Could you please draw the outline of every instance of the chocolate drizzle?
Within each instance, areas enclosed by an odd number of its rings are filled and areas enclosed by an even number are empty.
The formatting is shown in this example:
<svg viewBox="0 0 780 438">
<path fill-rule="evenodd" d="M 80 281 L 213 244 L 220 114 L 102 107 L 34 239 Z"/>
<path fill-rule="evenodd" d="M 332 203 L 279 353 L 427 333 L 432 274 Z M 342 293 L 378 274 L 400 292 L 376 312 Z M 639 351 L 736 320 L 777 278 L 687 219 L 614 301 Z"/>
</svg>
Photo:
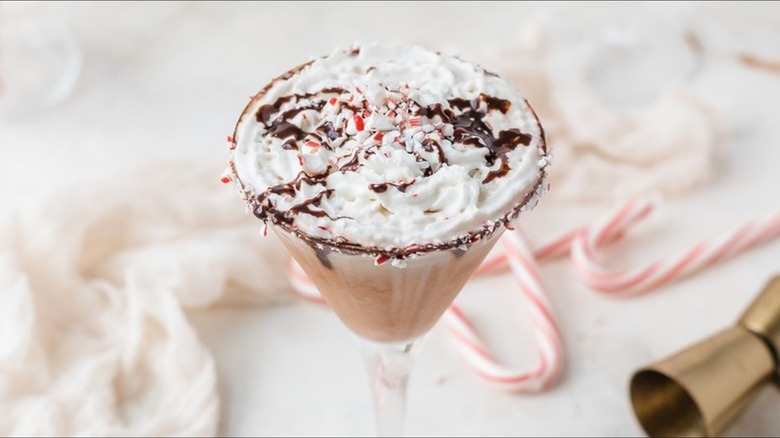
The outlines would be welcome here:
<svg viewBox="0 0 780 438">
<path fill-rule="evenodd" d="M 461 257 L 466 253 L 466 249 L 465 249 L 462 247 L 455 247 L 452 251 L 456 258 L 460 258 Z"/>
<path fill-rule="evenodd" d="M 485 147 L 490 148 L 494 142 L 490 128 L 483 120 L 483 115 L 473 110 L 469 110 L 456 118 L 453 123 L 454 129 L 454 142 L 461 143 L 478 147 Z M 492 165 L 492 162 L 488 161 L 487 165 Z"/>
<path fill-rule="evenodd" d="M 318 100 L 310 105 L 294 108 L 286 111 L 277 117 L 277 120 L 288 120 L 294 117 L 298 114 L 304 111 L 310 110 L 319 111 L 324 107 L 325 102 L 322 100 Z"/>
<path fill-rule="evenodd" d="M 492 96 L 488 96 L 483 93 L 477 97 L 469 100 L 467 99 L 457 98 L 449 100 L 448 101 L 450 105 L 461 110 L 470 109 L 476 111 L 480 110 L 481 104 L 485 103 L 488 112 L 493 110 L 497 110 L 504 114 L 508 112 L 511 107 L 511 101 Z"/>
<path fill-rule="evenodd" d="M 497 139 L 492 136 L 492 128 L 483 120 L 487 113 L 495 109 L 506 115 L 511 107 L 510 101 L 491 96 L 480 94 L 477 98 L 469 100 L 457 98 L 448 101 L 451 106 L 465 111 L 455 117 L 453 122 L 454 128 L 454 141 L 479 147 L 486 147 L 489 151 L 485 158 L 487 166 L 493 166 L 499 159 L 501 163 L 498 169 L 490 172 L 482 182 L 486 184 L 495 179 L 507 175 L 511 169 L 506 155 L 520 145 L 528 146 L 532 140 L 532 136 L 515 128 L 499 132 Z M 487 112 L 480 110 L 484 102 Z"/>
<path fill-rule="evenodd" d="M 278 113 L 282 105 L 297 97 L 298 96 L 293 95 L 285 96 L 280 98 L 272 104 L 263 105 L 257 110 L 256 115 L 256 120 L 265 126 L 267 126 L 270 121 L 272 116 Z"/>
<path fill-rule="evenodd" d="M 327 246 L 319 245 L 314 245 L 313 247 L 317 257 L 321 263 L 325 268 L 329 270 L 333 268 L 332 264 L 329 259 L 328 254 L 332 251 L 331 247 Z"/>
<path fill-rule="evenodd" d="M 394 187 L 400 191 L 405 193 L 409 186 L 413 185 L 415 183 L 415 179 L 408 182 L 394 183 L 385 182 L 387 183 L 370 184 L 369 189 L 377 193 L 383 193 L 387 191 L 390 186 Z"/>
<path fill-rule="evenodd" d="M 281 196 L 294 196 L 302 187 L 303 182 L 309 186 L 324 185 L 330 169 L 329 167 L 325 172 L 319 174 L 309 175 L 302 171 L 291 181 L 289 182 L 270 187 L 262 193 L 255 196 L 254 208 L 254 212 L 257 217 L 261 219 L 271 218 L 274 223 L 281 223 L 291 225 L 294 221 L 294 217 L 298 214 L 304 213 L 316 217 L 330 217 L 326 212 L 320 209 L 314 211 L 311 207 L 318 207 L 324 198 L 332 195 L 334 189 L 327 189 L 322 191 L 313 197 L 291 207 L 286 211 L 280 211 L 273 208 L 268 198 L 272 195 Z"/>
<path fill-rule="evenodd" d="M 311 206 L 318 206 L 321 204 L 323 197 L 330 197 L 334 191 L 333 189 L 326 189 L 315 196 L 292 207 L 288 211 L 288 213 L 294 215 L 302 213 L 308 214 L 315 217 L 328 217 L 328 214 L 322 210 L 312 210 Z"/>
<path fill-rule="evenodd" d="M 325 122 L 320 128 L 321 132 L 330 140 L 334 140 L 342 136 L 343 130 L 335 128 L 331 122 Z"/>
<path fill-rule="evenodd" d="M 359 159 L 359 152 L 356 152 L 349 161 L 340 167 L 339 171 L 343 173 L 352 172 L 356 170 L 361 166 Z"/>
<path fill-rule="evenodd" d="M 346 90 L 342 88 L 338 87 L 329 87 L 321 90 L 320 93 L 333 94 L 342 94 L 346 92 Z"/>
<path fill-rule="evenodd" d="M 490 148 L 489 160 L 493 161 L 500 160 L 501 162 L 499 169 L 490 172 L 482 182 L 487 183 L 498 177 L 502 177 L 508 174 L 511 169 L 508 162 L 507 154 L 521 144 L 526 146 L 529 145 L 532 138 L 530 134 L 523 133 L 517 129 L 512 129 L 499 132 L 499 137 L 497 138 Z"/>
<path fill-rule="evenodd" d="M 434 104 L 421 108 L 419 114 L 430 119 L 434 119 L 434 117 L 439 116 L 443 123 L 449 123 L 455 116 L 454 112 L 450 109 L 446 109 L 439 103 Z M 449 101 L 452 106 L 452 100 L 463 100 L 461 99 L 454 99 Z"/>
<path fill-rule="evenodd" d="M 292 109 L 287 111 L 280 116 L 283 119 L 288 119 L 293 117 L 303 110 L 321 110 L 325 103 L 324 94 L 342 94 L 347 90 L 337 87 L 326 88 L 314 93 L 295 94 L 281 97 L 272 104 L 261 105 L 255 113 L 257 121 L 267 127 L 274 115 L 279 113 L 282 106 L 291 101 L 298 102 L 305 100 L 311 100 L 311 104 Z"/>
<path fill-rule="evenodd" d="M 282 139 L 292 137 L 296 140 L 301 140 L 306 136 L 306 132 L 305 132 L 297 126 L 285 121 L 278 123 L 274 123 L 268 131 L 269 135 Z M 298 149 L 297 148 L 290 148 L 292 149 Z"/>
<path fill-rule="evenodd" d="M 432 153 L 436 152 L 439 163 L 443 164 L 448 162 L 446 158 L 445 154 L 439 142 L 431 138 L 426 138 L 421 142 L 421 146 L 424 151 Z"/>
<path fill-rule="evenodd" d="M 291 139 L 281 144 L 282 149 L 287 150 L 297 150 L 299 149 L 297 143 L 295 139 Z"/>
</svg>

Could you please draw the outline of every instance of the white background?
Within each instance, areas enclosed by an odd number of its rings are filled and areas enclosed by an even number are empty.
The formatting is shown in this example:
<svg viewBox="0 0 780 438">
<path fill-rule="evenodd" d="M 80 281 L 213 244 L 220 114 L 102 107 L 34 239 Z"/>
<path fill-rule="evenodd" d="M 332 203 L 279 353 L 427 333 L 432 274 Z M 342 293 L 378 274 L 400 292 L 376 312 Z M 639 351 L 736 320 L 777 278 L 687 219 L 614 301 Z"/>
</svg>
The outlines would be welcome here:
<svg viewBox="0 0 780 438">
<path fill-rule="evenodd" d="M 622 19 L 626 11 L 647 13 L 697 31 L 707 50 L 706 66 L 692 87 L 724 112 L 723 140 L 717 150 L 713 183 L 683 198 L 669 201 L 625 243 L 624 264 L 647 261 L 703 237 L 738 225 L 743 219 L 780 209 L 780 76 L 745 68 L 732 59 L 740 50 L 780 60 L 780 9 L 775 5 L 711 4 L 661 5 L 571 5 L 482 3 L 322 4 L 165 4 L 68 4 L 59 10 L 70 22 L 84 55 L 84 69 L 73 95 L 61 105 L 34 116 L 0 120 L 0 195 L 9 211 L 21 200 L 81 178 L 104 176 L 141 163 L 186 157 L 209 157 L 218 163 L 226 160 L 225 139 L 248 97 L 273 77 L 304 60 L 356 41 L 416 42 L 432 48 L 459 48 L 478 62 L 481 49 L 509 45 L 518 38 L 524 22 L 543 12 L 587 30 L 588 23 Z M 543 270 L 564 334 L 569 359 L 560 382 L 547 393 L 528 396 L 505 394 L 478 382 L 459 358 L 445 330 L 437 326 L 426 341 L 410 385 L 409 435 L 635 435 L 642 434 L 632 415 L 626 390 L 630 372 L 730 324 L 772 273 L 780 273 L 780 243 L 774 243 L 643 297 L 623 300 L 600 297 L 579 284 L 564 261 L 545 265 Z M 224 308 L 192 313 L 192 320 L 217 359 L 222 405 L 221 435 L 364 435 L 372 433 L 371 405 L 360 357 L 348 332 L 328 310 L 297 302 L 274 308 Z M 511 277 L 505 276 L 472 281 L 460 298 L 505 361 L 518 365 L 531 364 L 529 333 Z M 584 222 L 606 211 L 609 206 L 543 205 L 528 217 L 527 229 L 542 236 Z M 767 387 L 729 435 L 777 435 L 780 431 L 777 390 Z"/>
</svg>

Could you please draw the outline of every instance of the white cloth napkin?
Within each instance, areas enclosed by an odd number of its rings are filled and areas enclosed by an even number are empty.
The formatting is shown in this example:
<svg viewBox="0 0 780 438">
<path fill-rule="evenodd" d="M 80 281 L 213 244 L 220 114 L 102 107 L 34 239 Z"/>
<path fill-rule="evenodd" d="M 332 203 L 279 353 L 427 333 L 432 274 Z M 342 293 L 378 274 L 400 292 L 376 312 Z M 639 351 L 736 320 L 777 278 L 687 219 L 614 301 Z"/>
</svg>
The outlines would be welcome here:
<svg viewBox="0 0 780 438">
<path fill-rule="evenodd" d="M 284 299 L 288 281 L 278 274 L 286 261 L 275 238 L 259 239 L 257 220 L 243 213 L 242 202 L 234 192 L 217 181 L 223 163 L 179 162 L 159 165 L 113 178 L 63 189 L 43 202 L 36 203 L 0 224 L 0 435 L 215 435 L 218 416 L 218 401 L 214 361 L 187 320 L 182 308 L 207 307 L 221 300 L 267 303 Z"/>
</svg>

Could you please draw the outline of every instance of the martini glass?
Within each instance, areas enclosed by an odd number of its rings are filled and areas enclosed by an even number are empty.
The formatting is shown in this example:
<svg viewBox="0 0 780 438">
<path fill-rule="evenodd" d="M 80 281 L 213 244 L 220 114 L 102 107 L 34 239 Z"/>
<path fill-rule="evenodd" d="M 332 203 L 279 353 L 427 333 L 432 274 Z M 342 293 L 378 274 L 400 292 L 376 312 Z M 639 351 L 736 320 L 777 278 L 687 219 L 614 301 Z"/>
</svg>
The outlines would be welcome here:
<svg viewBox="0 0 780 438">
<path fill-rule="evenodd" d="M 358 338 L 368 372 L 373 394 L 379 436 L 400 436 L 403 432 L 408 377 L 413 367 L 414 356 L 421 339 L 439 319 L 500 237 L 502 228 L 470 245 L 466 251 L 457 247 L 427 251 L 401 261 L 406 265 L 401 268 L 389 260 L 381 264 L 383 257 L 363 251 L 315 243 L 299 232 L 274 226 L 275 232 L 339 317 Z"/>
<path fill-rule="evenodd" d="M 401 235 L 390 241 L 403 242 L 400 246 L 368 247 L 369 237 L 362 242 L 348 240 L 349 228 L 341 236 L 331 227 L 343 215 L 333 217 L 323 210 L 310 210 L 326 196 L 345 202 L 351 202 L 357 182 L 334 183 L 331 187 L 326 181 L 340 162 L 338 158 L 333 162 L 299 147 L 268 140 L 269 135 L 280 140 L 290 138 L 295 142 L 303 138 L 307 123 L 320 123 L 323 129 L 335 130 L 328 118 L 343 124 L 347 138 L 353 123 L 333 114 L 308 119 L 302 113 L 300 127 L 287 121 L 301 113 L 331 100 L 311 98 L 317 94 L 345 94 L 339 87 L 293 95 L 290 86 L 297 91 L 319 89 L 325 79 L 331 85 L 344 68 L 351 69 L 356 76 L 371 75 L 371 67 L 357 69 L 348 63 L 331 66 L 324 64 L 324 80 L 301 73 L 315 60 L 287 71 L 252 98 L 240 117 L 230 141 L 233 152 L 224 181 L 234 180 L 251 210 L 274 231 L 337 315 L 358 338 L 373 390 L 379 436 L 398 436 L 402 434 L 406 407 L 406 389 L 415 354 L 422 338 L 440 318 L 501 236 L 505 224 L 514 221 L 528 202 L 535 202 L 543 190 L 547 164 L 543 129 L 530 106 L 522 109 L 529 113 L 510 122 L 533 133 L 519 134 L 516 130 L 500 131 L 497 138 L 487 141 L 488 121 L 480 121 L 493 109 L 507 115 L 509 101 L 482 94 L 475 100 L 449 100 L 458 109 L 467 101 L 470 109 L 459 116 L 445 116 L 451 123 L 452 133 L 441 135 L 455 138 L 456 130 L 469 131 L 502 162 L 500 170 L 488 173 L 482 184 L 513 171 L 508 180 L 502 180 L 501 195 L 479 192 L 494 202 L 489 211 L 496 215 L 490 220 L 472 213 L 471 209 L 447 211 L 447 217 L 435 216 L 441 212 L 429 199 L 413 200 L 414 196 L 397 198 L 393 210 L 414 212 L 424 216 L 414 223 L 420 228 L 437 220 L 473 223 L 473 228 L 465 230 L 449 222 L 453 235 L 435 233 L 435 228 L 411 243 Z M 384 208 L 366 224 L 359 215 L 352 215 L 350 221 L 336 224 L 343 227 L 372 225 L 378 235 L 389 233 L 394 225 L 393 219 L 381 220 L 395 213 Z M 364 53 L 358 47 L 340 53 L 349 56 L 377 56 L 387 60 L 388 77 L 395 81 L 398 74 L 393 58 L 407 56 L 400 51 L 395 55 L 371 45 Z M 315 196 L 291 206 L 277 206 L 268 196 L 277 195 L 292 203 L 291 192 L 304 191 L 304 185 L 329 187 Z M 398 126 L 410 125 L 416 110 L 404 102 L 413 98 L 400 90 L 398 100 L 387 99 L 398 112 L 408 112 L 408 119 Z M 374 182 L 392 183 L 398 171 L 379 168 L 369 189 L 380 188 Z M 522 167 L 511 169 L 509 153 L 520 143 L 524 144 Z M 466 175 L 468 167 L 440 156 L 438 162 Z M 339 170 L 346 173 L 360 161 L 356 152 Z M 364 131 L 361 116 L 347 114 L 354 122 L 355 132 Z M 300 214 L 328 220 L 296 221 Z M 285 81 L 298 75 L 296 82 L 275 87 L 276 81 Z M 468 197 L 478 208 L 488 201 Z M 244 135 L 249 136 L 252 146 L 241 142 Z M 419 155 L 412 164 L 400 162 L 403 166 L 417 166 Z M 435 111 L 437 107 L 428 102 L 426 111 Z M 408 209 L 399 208 L 399 202 L 409 202 Z M 283 109 L 294 97 L 293 109 Z M 384 154 L 388 160 L 397 159 L 393 154 Z M 318 164 L 331 163 L 323 171 Z M 277 173 L 276 164 L 286 169 Z M 397 139 L 391 149 L 400 148 Z M 362 91 L 356 86 L 357 94 L 368 95 Z M 463 219 L 455 211 L 465 211 Z M 272 124 L 266 124 L 278 112 Z M 349 208 L 367 208 L 358 204 Z M 341 82 L 350 83 L 349 75 Z M 422 84 L 421 93 L 429 87 Z"/>
</svg>

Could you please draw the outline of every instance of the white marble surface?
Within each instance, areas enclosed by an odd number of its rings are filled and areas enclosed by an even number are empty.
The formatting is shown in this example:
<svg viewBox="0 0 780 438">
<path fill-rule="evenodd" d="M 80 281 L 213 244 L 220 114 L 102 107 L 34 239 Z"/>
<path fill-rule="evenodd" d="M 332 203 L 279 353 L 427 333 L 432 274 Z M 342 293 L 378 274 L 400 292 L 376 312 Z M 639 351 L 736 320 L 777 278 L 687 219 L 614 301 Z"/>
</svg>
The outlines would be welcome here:
<svg viewBox="0 0 780 438">
<path fill-rule="evenodd" d="M 84 54 L 84 70 L 73 96 L 61 105 L 34 117 L 0 120 L 0 194 L 8 211 L 25 198 L 80 178 L 103 176 L 140 163 L 192 156 L 225 160 L 224 139 L 248 96 L 276 74 L 308 57 L 354 41 L 420 42 L 430 46 L 460 47 L 478 57 L 479 47 L 509 44 L 519 34 L 518 23 L 542 12 L 581 24 L 622 17 L 611 5 L 584 5 L 439 3 L 369 4 L 165 4 L 68 4 L 60 11 L 70 20 Z M 551 391 L 530 397 L 505 394 L 488 387 L 471 375 L 456 353 L 445 331 L 437 326 L 427 340 L 411 382 L 408 433 L 414 435 L 641 435 L 631 413 L 626 384 L 632 371 L 731 323 L 771 274 L 780 272 L 780 244 L 775 243 L 734 259 L 714 269 L 637 299 L 618 300 L 601 297 L 579 285 L 565 261 L 544 265 L 543 272 L 563 329 L 569 359 L 562 379 Z M 665 203 L 657 215 L 628 239 L 624 263 L 644 261 L 780 206 L 780 123 L 780 76 L 743 68 L 729 56 L 739 50 L 779 59 L 780 9 L 775 5 L 691 4 L 687 5 L 620 6 L 634 12 L 645 6 L 658 16 L 696 29 L 708 50 L 705 68 L 692 87 L 725 110 L 724 140 L 716 156 L 714 182 L 687 197 Z M 274 308 L 223 308 L 193 313 L 191 318 L 217 358 L 222 406 L 221 435 L 367 435 L 373 428 L 369 393 L 357 350 L 346 330 L 328 310 L 298 302 Z M 470 282 L 460 298 L 504 359 L 515 364 L 528 363 L 529 335 L 511 277 L 497 277 Z M 728 434 L 735 435 L 775 435 L 780 433 L 780 418 L 775 414 L 780 395 L 768 387 Z M 543 206 L 528 217 L 528 230 L 544 235 L 604 213 L 606 206 Z"/>
</svg>

